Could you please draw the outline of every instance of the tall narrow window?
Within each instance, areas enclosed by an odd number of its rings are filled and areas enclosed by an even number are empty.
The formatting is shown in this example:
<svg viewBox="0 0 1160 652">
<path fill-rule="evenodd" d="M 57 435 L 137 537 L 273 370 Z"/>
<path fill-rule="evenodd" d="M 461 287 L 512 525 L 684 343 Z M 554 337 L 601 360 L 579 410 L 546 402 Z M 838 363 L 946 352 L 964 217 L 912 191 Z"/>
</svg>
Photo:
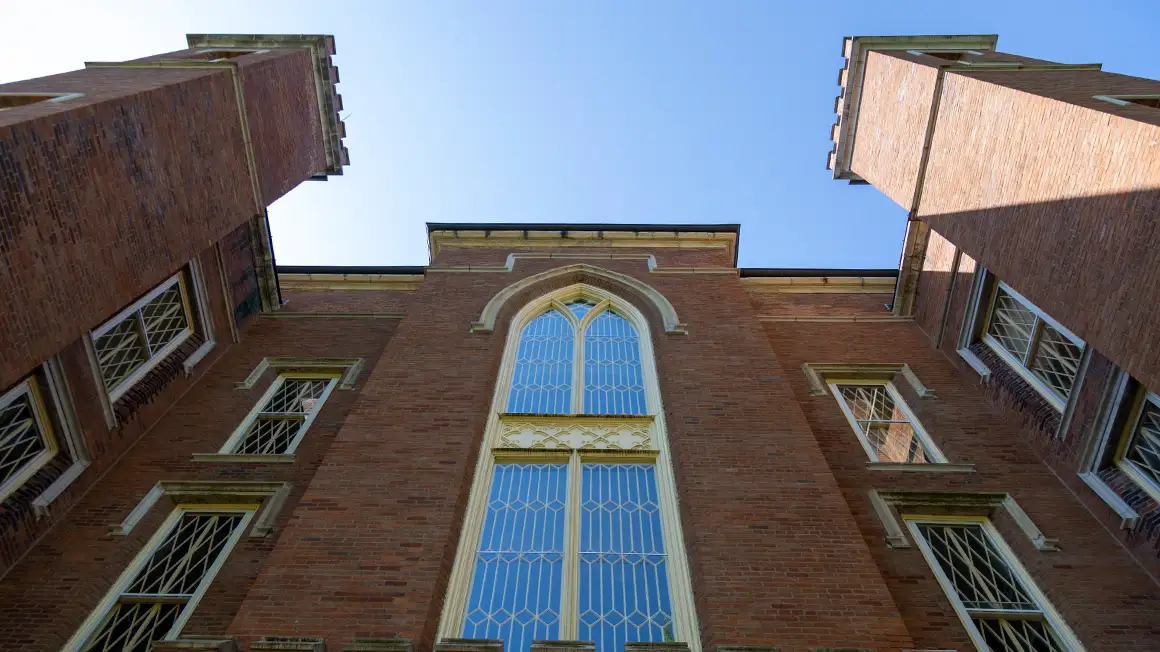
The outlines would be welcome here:
<svg viewBox="0 0 1160 652">
<path fill-rule="evenodd" d="M 850 383 L 834 382 L 830 386 L 843 411 L 872 461 L 910 464 L 941 463 L 946 461 L 909 411 L 891 383 L 887 382 L 872 382 Z"/>
<path fill-rule="evenodd" d="M 1140 392 L 1144 395 L 1139 398 L 1129 418 L 1127 431 L 1117 455 L 1117 463 L 1139 484 L 1155 498 L 1160 501 L 1160 398 L 1156 394 Z"/>
<path fill-rule="evenodd" d="M 923 552 L 979 649 L 995 652 L 1064 652 L 1075 649 L 1070 643 L 1074 638 L 1023 570 L 989 523 L 985 520 L 953 521 L 916 517 L 906 519 Z"/>
<path fill-rule="evenodd" d="M 996 288 L 983 340 L 1021 374 L 1050 402 L 1059 409 L 1063 408 L 1077 375 L 1085 346 L 1083 341 L 1073 335 L 1004 283 L 999 283 Z"/>
<path fill-rule="evenodd" d="M 39 385 L 34 377 L 30 377 L 0 396 L 0 502 L 5 499 L 28 480 L 50 460 L 54 457 L 58 449 L 39 389 Z"/>
<path fill-rule="evenodd" d="M 291 373 L 280 374 L 260 401 L 221 449 L 220 454 L 247 455 L 288 455 L 294 452 L 319 410 L 338 382 L 338 375 L 318 375 Z"/>
<path fill-rule="evenodd" d="M 98 652 L 147 652 L 154 641 L 176 637 L 232 548 L 240 538 L 253 513 L 253 506 L 221 509 L 178 508 L 121 577 L 113 589 L 65 648 L 69 651 Z"/>
<path fill-rule="evenodd" d="M 675 493 L 646 321 L 634 308 L 591 286 L 574 286 L 554 292 L 520 311 L 509 334 L 503 369 L 512 370 L 498 381 L 489 422 L 439 636 L 504 639 L 507 652 L 526 652 L 534 640 L 594 640 L 598 652 L 622 652 L 627 642 L 683 641 L 699 652 L 688 570 L 679 533 Z"/>
<path fill-rule="evenodd" d="M 190 307 L 184 279 L 179 274 L 172 277 L 93 331 L 91 335 L 102 380 L 111 400 L 115 400 L 154 366 L 171 353 L 193 333 Z"/>
</svg>

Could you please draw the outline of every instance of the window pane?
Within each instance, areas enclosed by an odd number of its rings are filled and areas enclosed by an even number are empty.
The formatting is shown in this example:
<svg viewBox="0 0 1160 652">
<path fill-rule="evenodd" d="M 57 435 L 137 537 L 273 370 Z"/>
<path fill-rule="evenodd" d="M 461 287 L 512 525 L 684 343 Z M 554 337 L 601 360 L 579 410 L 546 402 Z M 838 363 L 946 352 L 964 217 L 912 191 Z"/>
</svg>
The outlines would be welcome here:
<svg viewBox="0 0 1160 652">
<path fill-rule="evenodd" d="M 85 652 L 148 652 L 152 642 L 163 639 L 184 607 L 184 603 L 139 603 L 129 604 L 119 603 L 113 607 L 99 632 L 81 649 Z"/>
<path fill-rule="evenodd" d="M 307 415 L 312 411 L 332 380 L 328 379 L 283 379 L 282 383 L 260 411 L 264 413 L 297 414 Z"/>
<path fill-rule="evenodd" d="M 1029 368 L 1050 388 L 1062 397 L 1067 396 L 1075 380 L 1083 349 L 1050 325 L 1045 323 L 1042 334 Z"/>
<path fill-rule="evenodd" d="M 919 523 L 918 529 L 929 545 L 941 568 L 949 579 L 965 608 L 969 610 L 986 609 L 997 609 L 1038 613 L 1040 609 L 1027 593 L 1010 567 L 979 524 L 935 524 Z"/>
<path fill-rule="evenodd" d="M 885 385 L 838 385 L 841 395 L 857 421 L 908 421 L 905 415 L 896 405 L 894 400 L 890 395 Z"/>
<path fill-rule="evenodd" d="M 1065 648 L 1057 641 L 1046 623 L 1040 620 L 1005 619 L 1001 618 L 975 618 L 974 622 L 991 650 L 995 652 L 1067 652 Z"/>
<path fill-rule="evenodd" d="M 125 320 L 94 340 L 100 371 L 107 389 L 112 390 L 148 360 L 149 356 L 144 345 L 144 340 L 139 330 L 136 316 L 132 315 Z"/>
<path fill-rule="evenodd" d="M 590 312 L 594 305 L 584 300 L 578 300 L 567 305 L 568 310 L 579 320 L 581 320 Z"/>
<path fill-rule="evenodd" d="M 926 463 L 930 462 L 920 440 L 912 426 L 908 423 L 872 422 L 860 422 L 858 424 L 875 454 L 879 462 L 908 463 Z"/>
<path fill-rule="evenodd" d="M 287 454 L 290 446 L 304 424 L 304 419 L 280 418 L 271 418 L 259 416 L 254 421 L 232 454 L 245 455 L 278 455 Z"/>
<path fill-rule="evenodd" d="M 563 567 L 565 510 L 567 491 L 567 464 L 520 465 L 506 464 L 496 466 L 479 547 L 462 636 L 470 638 L 503 639 L 508 652 L 529 650 L 532 640 L 558 639 Z"/>
<path fill-rule="evenodd" d="M 995 305 L 988 332 L 1001 346 L 1021 361 L 1026 361 L 1026 354 L 1034 333 L 1036 317 L 1032 310 L 1001 288 L 998 288 Z"/>
<path fill-rule="evenodd" d="M 528 323 L 521 334 L 512 379 L 512 386 L 506 411 L 510 413 L 571 414 L 571 388 L 573 368 L 574 335 L 572 325 L 564 315 L 552 310 Z"/>
<path fill-rule="evenodd" d="M 650 465 L 624 464 L 585 464 L 582 469 L 579 589 L 579 639 L 596 641 L 597 652 L 618 652 L 629 641 L 672 641 L 674 637 L 669 589 L 654 467 Z"/>
<path fill-rule="evenodd" d="M 0 487 L 19 473 L 31 461 L 47 449 L 47 443 L 37 424 L 32 396 L 25 390 L 15 395 L 14 400 L 5 405 L 0 406 Z"/>
<path fill-rule="evenodd" d="M 595 318 L 588 326 L 585 335 L 585 379 L 584 414 L 625 414 L 634 415 L 647 414 L 639 341 L 635 328 L 626 319 L 612 311 L 606 311 Z"/>
<path fill-rule="evenodd" d="M 1149 476 L 1160 485 L 1160 406 L 1149 400 L 1144 403 L 1142 414 L 1131 439 L 1131 442 L 1125 454 L 1125 458 L 1129 460 L 1140 470 Z"/>
<path fill-rule="evenodd" d="M 185 332 L 189 328 L 179 282 L 176 283 L 142 307 L 141 313 L 150 348 L 155 352 Z"/>
<path fill-rule="evenodd" d="M 188 596 L 194 593 L 224 548 L 230 537 L 243 518 L 243 514 L 218 514 L 187 512 L 182 514 L 176 525 L 149 559 L 125 593 L 157 595 L 177 595 Z"/>
</svg>

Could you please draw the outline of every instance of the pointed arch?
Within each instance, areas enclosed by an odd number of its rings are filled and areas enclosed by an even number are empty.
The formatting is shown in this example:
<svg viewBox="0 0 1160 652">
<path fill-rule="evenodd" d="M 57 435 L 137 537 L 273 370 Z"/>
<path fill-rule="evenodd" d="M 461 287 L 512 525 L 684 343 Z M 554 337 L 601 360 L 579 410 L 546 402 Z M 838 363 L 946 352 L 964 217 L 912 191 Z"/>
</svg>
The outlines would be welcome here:
<svg viewBox="0 0 1160 652">
<path fill-rule="evenodd" d="M 596 266 L 585 264 L 575 264 L 553 269 L 526 277 L 509 285 L 498 292 L 489 300 L 482 311 L 478 320 L 472 323 L 471 333 L 490 333 L 494 330 L 496 319 L 507 301 L 529 287 L 546 280 L 569 274 L 579 274 L 606 279 L 627 286 L 638 293 L 653 304 L 661 318 L 665 334 L 687 334 L 686 325 L 680 322 L 674 307 L 664 295 L 651 286 L 631 276 Z"/>
</svg>

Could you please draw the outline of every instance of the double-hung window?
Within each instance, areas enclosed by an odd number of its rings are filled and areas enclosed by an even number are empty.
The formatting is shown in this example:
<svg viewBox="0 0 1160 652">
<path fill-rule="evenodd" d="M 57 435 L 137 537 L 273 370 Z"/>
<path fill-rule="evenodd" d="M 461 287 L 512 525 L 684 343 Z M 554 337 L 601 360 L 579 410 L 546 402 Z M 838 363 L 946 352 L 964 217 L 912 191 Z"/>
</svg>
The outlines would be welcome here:
<svg viewBox="0 0 1160 652">
<path fill-rule="evenodd" d="M 439 636 L 504 640 L 508 652 L 525 652 L 535 640 L 593 640 L 599 652 L 619 652 L 627 642 L 695 641 L 696 633 L 685 561 L 676 522 L 674 489 L 664 439 L 650 348 L 638 329 L 644 318 L 603 292 L 585 285 L 558 291 L 521 313 L 509 345 L 493 409 L 495 418 L 488 434 Z"/>
<path fill-rule="evenodd" d="M 130 305 L 91 333 L 97 364 L 102 381 L 111 401 L 115 401 L 155 366 L 174 351 L 193 334 L 193 323 L 188 291 L 183 275 L 179 272 Z"/>
<path fill-rule="evenodd" d="M 222 448 L 219 454 L 236 455 L 292 455 L 324 403 L 339 382 L 339 374 L 315 374 L 286 372 L 279 375 L 246 418 L 230 437 Z"/>
<path fill-rule="evenodd" d="M 942 463 L 946 460 L 909 409 L 893 384 L 889 381 L 835 380 L 830 382 L 830 388 L 872 462 L 909 464 Z"/>
<path fill-rule="evenodd" d="M 1127 421 L 1127 425 L 1116 452 L 1115 460 L 1118 466 L 1128 474 L 1156 500 L 1160 500 L 1160 398 L 1154 393 L 1139 390 Z"/>
<path fill-rule="evenodd" d="M 256 509 L 254 505 L 209 506 L 184 505 L 175 510 L 65 647 L 67 652 L 148 652 L 153 642 L 176 638 L 232 549 L 242 536 Z"/>
<path fill-rule="evenodd" d="M 30 376 L 0 396 L 0 503 L 27 481 L 57 454 L 58 448 L 36 377 Z"/>
<path fill-rule="evenodd" d="M 994 291 L 984 333 L 983 340 L 1030 383 L 1045 399 L 1059 410 L 1063 410 L 1078 373 L 1085 346 L 1084 342 L 1004 283 L 999 282 Z"/>
<path fill-rule="evenodd" d="M 1034 583 L 987 519 L 942 517 L 904 516 L 915 539 L 978 649 L 994 652 L 1067 652 L 1081 649 L 1074 636 Z"/>
</svg>

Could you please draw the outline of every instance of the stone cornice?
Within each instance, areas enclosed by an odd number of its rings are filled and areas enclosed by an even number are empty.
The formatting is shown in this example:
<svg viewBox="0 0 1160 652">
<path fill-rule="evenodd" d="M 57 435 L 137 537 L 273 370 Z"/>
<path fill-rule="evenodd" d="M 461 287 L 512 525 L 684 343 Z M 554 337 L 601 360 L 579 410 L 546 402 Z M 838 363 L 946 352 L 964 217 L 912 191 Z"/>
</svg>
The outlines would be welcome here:
<svg viewBox="0 0 1160 652">
<path fill-rule="evenodd" d="M 890 294 L 895 291 L 896 279 L 892 277 L 862 276 L 842 277 L 820 276 L 806 276 L 800 277 L 781 276 L 777 277 L 744 277 L 740 280 L 745 291 L 756 293 L 797 293 Z"/>
<path fill-rule="evenodd" d="M 434 260 L 442 248 L 488 248 L 511 249 L 544 248 L 611 248 L 720 249 L 726 251 L 731 260 L 735 259 L 738 239 L 736 232 L 709 232 L 664 230 L 662 225 L 655 231 L 587 230 L 442 230 L 432 230 L 429 234 L 430 259 Z"/>
</svg>

